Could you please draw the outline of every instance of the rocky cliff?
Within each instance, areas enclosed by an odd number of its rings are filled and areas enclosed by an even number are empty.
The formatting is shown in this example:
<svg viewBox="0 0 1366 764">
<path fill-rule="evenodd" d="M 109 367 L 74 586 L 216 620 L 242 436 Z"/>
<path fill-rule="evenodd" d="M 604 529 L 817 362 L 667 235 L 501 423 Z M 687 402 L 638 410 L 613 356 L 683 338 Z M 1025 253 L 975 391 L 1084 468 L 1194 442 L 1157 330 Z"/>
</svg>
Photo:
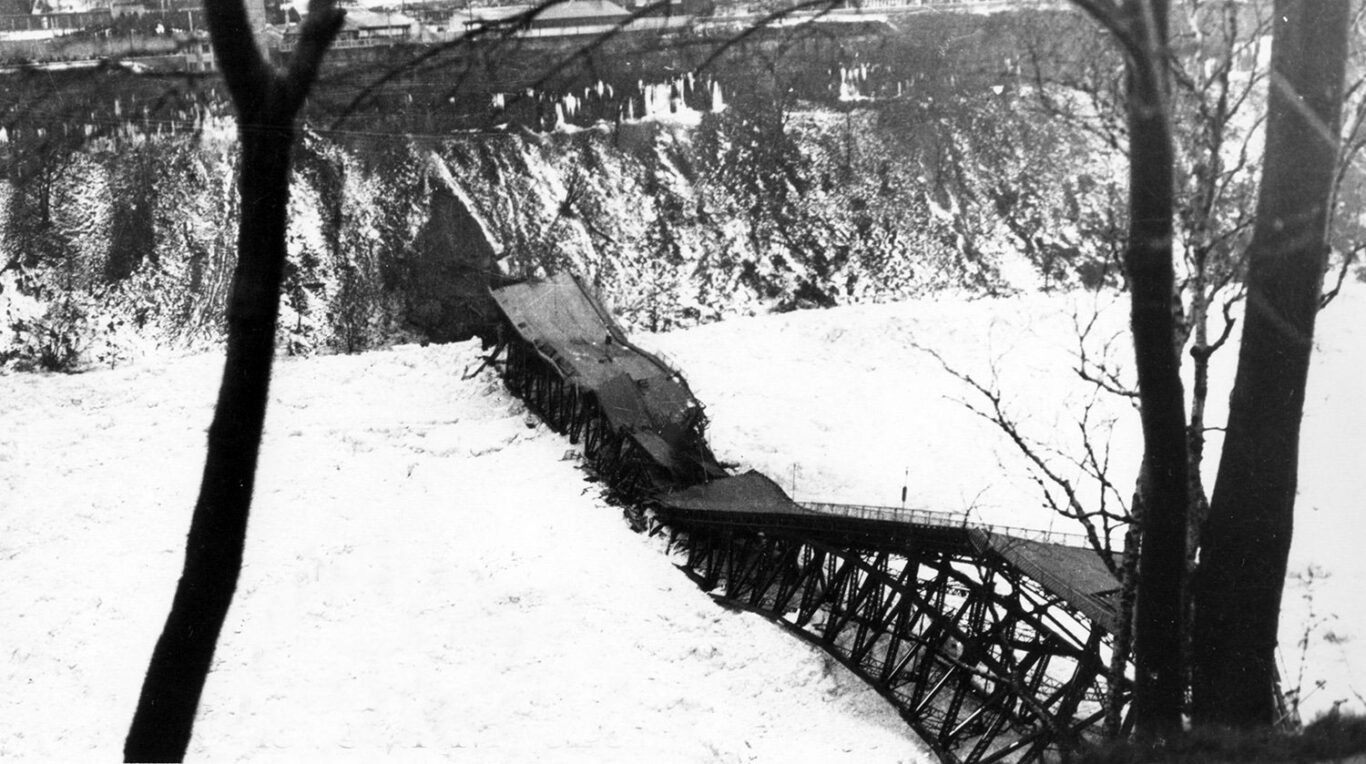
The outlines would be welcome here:
<svg viewBox="0 0 1366 764">
<path fill-rule="evenodd" d="M 488 315 L 480 300 L 488 281 L 571 269 L 596 286 L 629 326 L 657 330 L 745 313 L 902 298 L 949 288 L 991 293 L 1027 284 L 1101 283 L 1112 277 L 1110 244 L 1117 235 L 1117 156 L 1086 133 L 1040 115 L 1029 75 L 1009 60 L 999 74 L 978 67 L 972 80 L 894 69 L 890 63 L 866 63 L 825 70 L 826 96 L 812 100 L 778 86 L 727 88 L 721 80 L 681 76 L 637 84 L 626 113 L 606 120 L 578 113 L 572 92 L 544 95 L 535 128 L 513 122 L 474 131 L 414 131 L 385 114 L 353 114 L 342 126 L 314 115 L 296 154 L 287 275 L 278 340 L 282 352 L 352 351 L 401 338 L 444 341 L 487 330 Z M 69 368 L 119 361 L 153 348 L 190 348 L 218 341 L 234 255 L 236 147 L 232 122 L 220 104 L 181 106 L 176 118 L 160 121 L 114 99 L 80 122 L 42 128 L 20 122 L 0 139 L 7 152 L 0 196 L 0 362 L 16 367 Z"/>
</svg>

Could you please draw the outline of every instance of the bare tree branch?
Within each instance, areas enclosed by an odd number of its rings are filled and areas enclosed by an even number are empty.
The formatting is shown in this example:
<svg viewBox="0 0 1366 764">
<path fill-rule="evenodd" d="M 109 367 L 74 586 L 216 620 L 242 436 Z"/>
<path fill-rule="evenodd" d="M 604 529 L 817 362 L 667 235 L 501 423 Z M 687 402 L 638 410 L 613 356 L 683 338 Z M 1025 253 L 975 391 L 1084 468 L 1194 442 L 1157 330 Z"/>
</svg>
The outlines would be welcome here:
<svg viewBox="0 0 1366 764">
<path fill-rule="evenodd" d="M 1095 518 L 1105 516 L 1115 519 L 1120 516 L 1088 509 L 1073 482 L 1056 471 L 1040 453 L 1040 447 L 1026 437 L 1005 410 L 1001 393 L 984 385 L 968 374 L 954 368 L 935 350 L 913 343 L 913 347 L 933 357 L 947 373 L 973 389 L 988 402 L 989 409 L 985 410 L 967 402 L 960 401 L 970 412 L 995 426 L 1013 443 L 1017 450 L 1032 466 L 1036 472 L 1029 477 L 1039 486 L 1050 508 L 1064 517 L 1078 521 L 1082 526 L 1089 545 L 1100 557 L 1109 570 L 1118 577 L 1119 571 L 1113 558 L 1110 542 L 1096 526 Z M 1054 500 L 1053 490 L 1060 491 L 1063 501 Z"/>
<path fill-rule="evenodd" d="M 1342 260 L 1337 270 L 1333 287 L 1321 296 L 1319 305 L 1321 309 L 1327 307 L 1340 292 L 1350 269 L 1362 252 L 1366 250 L 1366 242 L 1358 242 L 1343 254 Z"/>
</svg>

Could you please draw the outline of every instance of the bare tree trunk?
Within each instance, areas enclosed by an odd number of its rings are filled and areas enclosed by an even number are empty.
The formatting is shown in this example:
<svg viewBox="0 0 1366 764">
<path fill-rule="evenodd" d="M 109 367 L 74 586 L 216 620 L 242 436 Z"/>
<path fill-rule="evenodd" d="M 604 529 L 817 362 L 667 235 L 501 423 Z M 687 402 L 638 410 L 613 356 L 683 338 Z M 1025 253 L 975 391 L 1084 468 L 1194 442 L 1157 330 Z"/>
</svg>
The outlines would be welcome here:
<svg viewBox="0 0 1366 764">
<path fill-rule="evenodd" d="M 1196 591 L 1193 652 L 1193 713 L 1196 723 L 1247 727 L 1269 725 L 1274 721 L 1274 655 L 1281 598 L 1292 532 L 1300 425 L 1314 328 L 1328 251 L 1328 204 L 1335 172 L 1350 0 L 1276 0 L 1265 156 L 1253 239 L 1250 245 L 1246 316 L 1224 447 L 1205 531 Z"/>
<path fill-rule="evenodd" d="M 238 242 L 238 257 L 227 314 L 228 334 L 224 374 L 208 439 L 208 448 L 199 496 L 191 519 L 183 572 L 163 631 L 154 650 L 124 749 L 126 761 L 182 761 L 219 635 L 234 594 L 242 562 L 249 511 L 266 408 L 284 263 L 290 164 L 295 119 L 325 51 L 340 26 L 343 15 L 324 2 L 311 8 L 291 70 L 284 76 L 272 70 L 256 46 L 241 0 L 207 0 L 206 9 L 215 52 L 237 109 L 242 158 L 238 187 L 242 203 Z"/>
<path fill-rule="evenodd" d="M 1107 689 L 1104 727 L 1106 738 L 1118 738 L 1125 732 L 1123 713 L 1126 694 L 1123 680 L 1132 654 L 1134 604 L 1136 596 L 1139 538 L 1138 525 L 1134 524 L 1127 529 L 1125 535 L 1125 546 L 1122 553 L 1121 564 L 1118 628 L 1114 635 L 1110 666 L 1111 683 Z M 1141 515 L 1141 496 L 1135 498 L 1135 523 Z"/>
<path fill-rule="evenodd" d="M 1130 232 L 1124 260 L 1131 291 L 1131 315 L 1145 447 L 1144 493 L 1134 631 L 1136 674 L 1134 713 L 1137 732 L 1162 738 L 1180 730 L 1184 690 L 1180 657 L 1188 479 L 1185 410 L 1173 307 L 1175 288 L 1173 265 L 1173 155 L 1167 75 L 1167 0 L 1139 0 L 1127 4 L 1132 47 L 1129 65 L 1129 134 Z"/>
<path fill-rule="evenodd" d="M 1123 259 L 1131 293 L 1131 331 L 1134 343 L 1145 456 L 1139 490 L 1141 494 L 1140 543 L 1133 629 L 1133 650 L 1136 673 L 1132 713 L 1137 734 L 1162 739 L 1181 731 L 1185 683 L 1182 659 L 1186 521 L 1190 485 L 1184 395 L 1180 374 L 1173 253 L 1174 168 L 1169 85 L 1168 0 L 1072 0 L 1110 31 L 1125 52 L 1128 88 L 1126 107 L 1129 143 L 1129 234 Z"/>
</svg>

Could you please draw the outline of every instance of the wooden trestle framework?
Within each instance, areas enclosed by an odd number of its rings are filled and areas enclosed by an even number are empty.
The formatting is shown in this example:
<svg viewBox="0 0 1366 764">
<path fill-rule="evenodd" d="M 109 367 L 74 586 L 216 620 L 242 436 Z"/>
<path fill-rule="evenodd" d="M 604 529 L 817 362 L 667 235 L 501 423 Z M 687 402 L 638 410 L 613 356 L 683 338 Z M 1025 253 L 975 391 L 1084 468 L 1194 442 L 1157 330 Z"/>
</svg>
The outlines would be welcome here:
<svg viewBox="0 0 1366 764">
<path fill-rule="evenodd" d="M 639 508 L 651 533 L 663 533 L 686 560 L 680 568 L 722 604 L 763 615 L 818 646 L 878 690 L 947 762 L 1046 761 L 1101 726 L 1105 693 L 1113 689 L 1127 698 L 1129 680 L 1110 671 L 1113 610 L 1103 586 L 1071 588 L 1064 573 L 1084 552 L 964 526 L 831 516 L 798 507 L 771 481 L 755 473 L 729 477 L 706 452 L 700 406 L 683 416 L 684 432 L 626 426 L 616 401 L 605 412 L 599 384 L 589 385 L 558 352 L 508 316 L 504 377 L 509 387 L 552 428 L 583 444 L 584 459 L 616 498 Z M 707 498 L 705 488 L 728 481 L 753 502 Z M 653 380 L 635 378 L 636 384 L 687 385 L 654 357 L 643 354 L 660 372 Z M 603 338 L 615 331 L 619 350 L 624 338 L 606 316 Z M 694 455 L 679 454 L 679 443 L 700 443 Z"/>
</svg>

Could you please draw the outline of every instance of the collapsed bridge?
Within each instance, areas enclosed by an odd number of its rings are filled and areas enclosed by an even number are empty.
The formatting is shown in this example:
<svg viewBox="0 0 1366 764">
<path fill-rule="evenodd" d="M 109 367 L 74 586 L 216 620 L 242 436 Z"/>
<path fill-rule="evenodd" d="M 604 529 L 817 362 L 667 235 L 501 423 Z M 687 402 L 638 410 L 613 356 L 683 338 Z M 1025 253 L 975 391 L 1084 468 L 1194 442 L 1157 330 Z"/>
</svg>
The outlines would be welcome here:
<svg viewBox="0 0 1366 764">
<path fill-rule="evenodd" d="M 1107 701 L 1126 704 L 1130 679 L 1110 667 L 1118 583 L 1101 557 L 1087 548 L 1028 537 L 1030 532 L 966 524 L 963 518 L 941 513 L 799 504 L 757 471 L 734 475 L 716 460 L 705 440 L 705 412 L 680 373 L 634 344 L 578 278 L 563 275 L 501 287 L 492 294 L 502 315 L 501 342 L 506 348 L 505 380 L 551 427 L 583 445 L 585 459 L 617 499 L 645 509 L 652 531 L 663 533 L 687 556 L 684 571 L 723 605 L 759 613 L 819 646 L 879 691 L 945 760 L 953 762 L 1037 761 L 1070 745 L 1101 725 Z"/>
</svg>

